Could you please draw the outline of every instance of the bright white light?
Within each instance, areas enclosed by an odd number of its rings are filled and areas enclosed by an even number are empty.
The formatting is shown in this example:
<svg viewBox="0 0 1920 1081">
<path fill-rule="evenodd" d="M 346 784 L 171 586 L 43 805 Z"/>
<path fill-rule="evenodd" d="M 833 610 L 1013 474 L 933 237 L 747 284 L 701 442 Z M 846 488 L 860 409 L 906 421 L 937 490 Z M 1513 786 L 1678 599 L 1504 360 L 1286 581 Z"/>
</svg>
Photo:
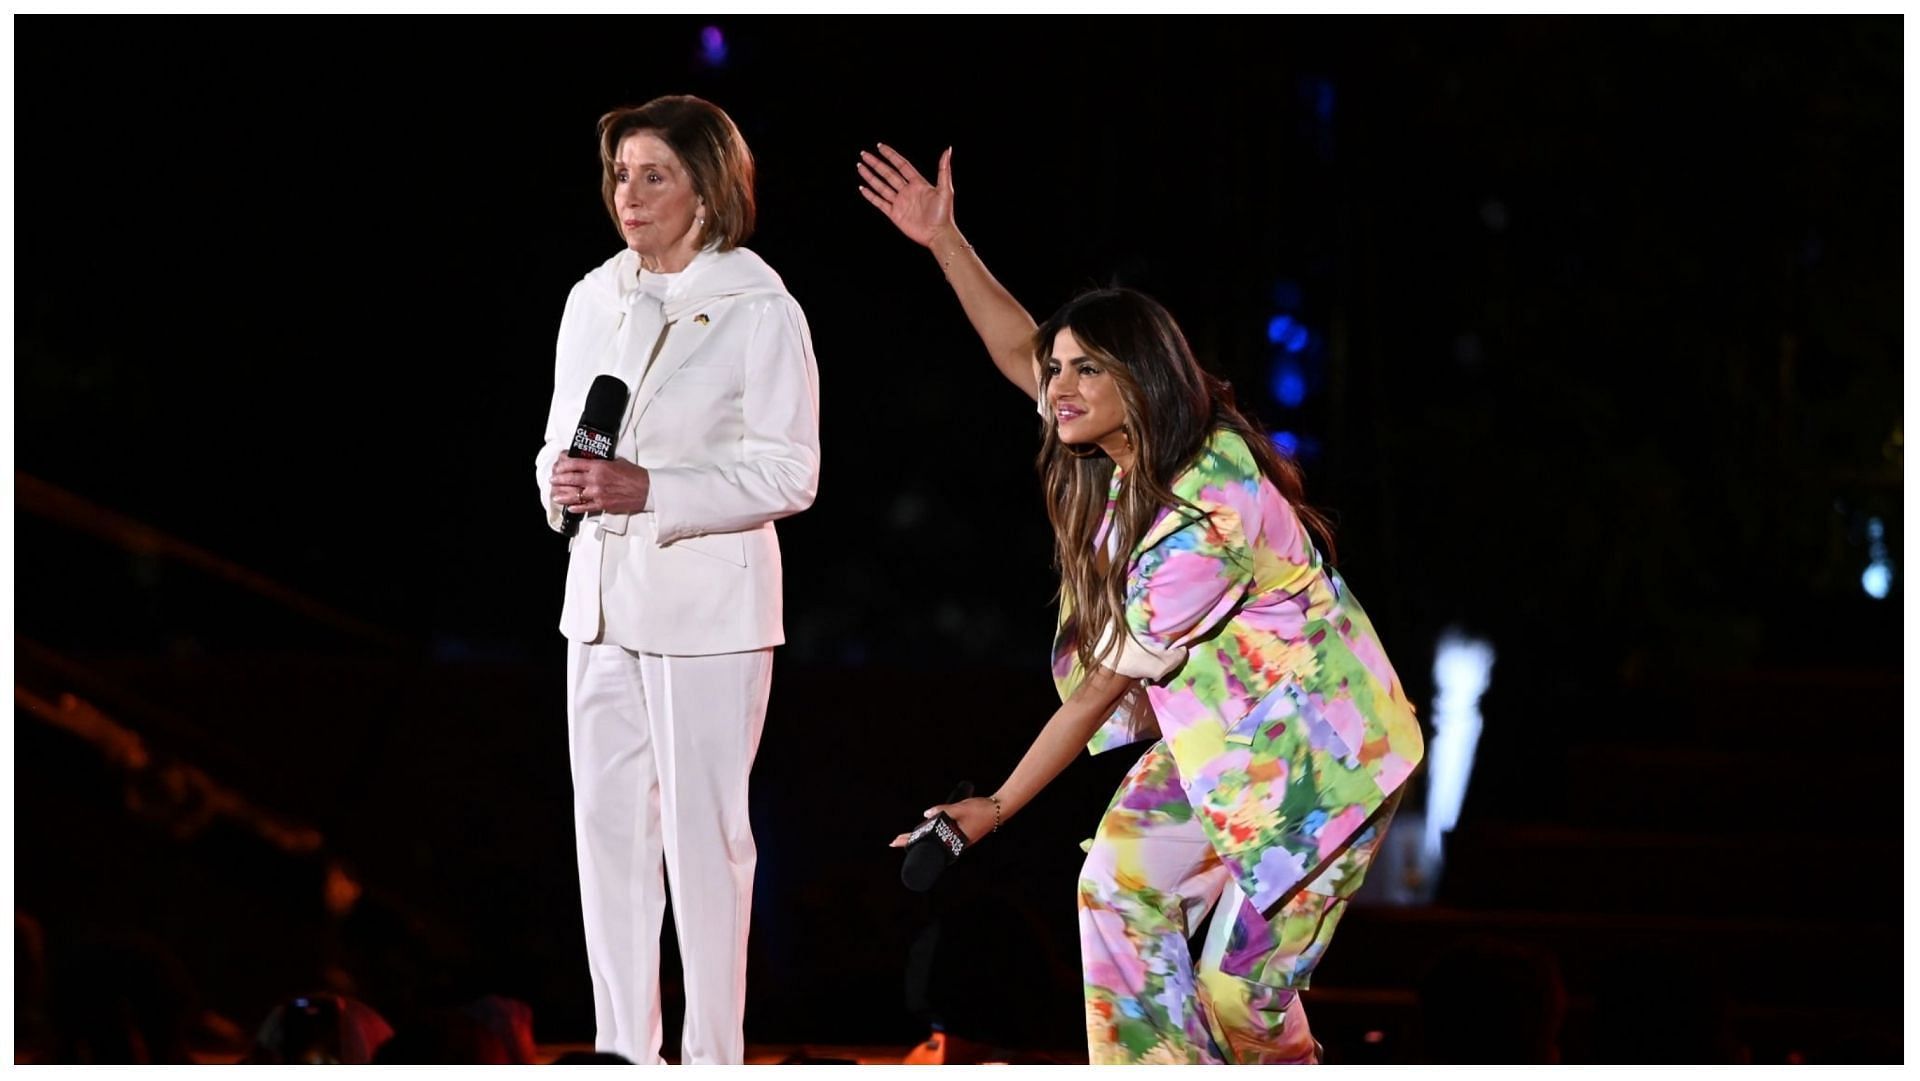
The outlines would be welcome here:
<svg viewBox="0 0 1920 1081">
<path fill-rule="evenodd" d="M 1885 529 L 1883 521 L 1877 517 L 1869 518 L 1866 531 L 1869 541 L 1870 563 L 1863 573 L 1861 583 L 1866 593 L 1876 599 L 1885 599 L 1890 591 L 1893 578 L 1893 568 L 1888 556 L 1885 540 Z"/>
<path fill-rule="evenodd" d="M 1490 643 L 1448 630 L 1437 643 L 1433 674 L 1436 688 L 1433 721 L 1434 735 L 1427 748 L 1428 784 L 1422 863 L 1423 878 L 1429 883 L 1437 882 L 1442 862 L 1443 836 L 1456 824 L 1468 784 L 1482 724 L 1479 702 L 1489 685 L 1496 653 Z"/>
</svg>

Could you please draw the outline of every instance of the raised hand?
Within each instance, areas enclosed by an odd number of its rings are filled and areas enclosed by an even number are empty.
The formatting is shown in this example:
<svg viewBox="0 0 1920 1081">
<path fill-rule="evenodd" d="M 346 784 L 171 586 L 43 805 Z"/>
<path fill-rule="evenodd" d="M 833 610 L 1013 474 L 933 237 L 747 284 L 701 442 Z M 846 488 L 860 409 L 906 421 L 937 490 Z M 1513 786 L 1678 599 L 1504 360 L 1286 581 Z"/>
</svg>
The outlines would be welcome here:
<svg viewBox="0 0 1920 1081">
<path fill-rule="evenodd" d="M 940 232 L 956 230 L 953 205 L 954 190 L 951 173 L 951 147 L 942 153 L 937 168 L 937 183 L 930 184 L 906 158 L 881 142 L 877 146 L 878 154 L 863 150 L 857 170 L 864 183 L 859 190 L 863 197 L 886 215 L 903 234 L 921 245 L 930 247 Z"/>
</svg>

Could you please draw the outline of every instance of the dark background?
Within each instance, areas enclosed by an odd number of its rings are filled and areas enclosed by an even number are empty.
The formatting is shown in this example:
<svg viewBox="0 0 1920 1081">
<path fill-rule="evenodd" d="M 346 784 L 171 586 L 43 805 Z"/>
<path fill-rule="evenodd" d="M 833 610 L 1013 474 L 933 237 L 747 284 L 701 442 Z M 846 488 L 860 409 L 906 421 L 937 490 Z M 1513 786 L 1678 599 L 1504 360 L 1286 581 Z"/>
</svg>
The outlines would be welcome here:
<svg viewBox="0 0 1920 1081">
<path fill-rule="evenodd" d="M 1902 27 L 1897 19 L 648 19 L 545 22 L 41 20 L 20 23 L 15 52 L 16 902 L 42 940 L 53 1028 L 118 977 L 71 977 L 91 949 L 158 957 L 200 1004 L 250 1030 L 276 999 L 308 987 L 348 989 L 395 1018 L 492 990 L 531 1002 L 543 1041 L 592 1038 L 571 841 L 558 613 L 565 544 L 543 527 L 532 477 L 565 290 L 620 243 L 599 202 L 593 123 L 607 107 L 692 91 L 729 109 L 758 159 L 761 226 L 752 241 L 807 311 L 820 364 L 823 477 L 816 506 L 782 525 L 788 627 L 753 795 L 762 852 L 747 1033 L 755 1042 L 912 1042 L 927 1020 L 903 982 L 910 941 L 935 924 L 933 1008 L 954 1028 L 1013 1048 L 1074 1050 L 1080 1039 L 1071 901 L 1080 840 L 1131 755 L 1083 761 L 929 900 L 903 893 L 886 839 L 961 775 L 996 782 L 1048 714 L 1052 576 L 1030 405 L 994 373 L 932 261 L 856 195 L 856 152 L 885 139 L 926 169 L 953 144 L 960 224 L 994 271 L 1038 315 L 1087 286 L 1123 282 L 1158 296 L 1263 423 L 1299 436 L 1311 499 L 1336 517 L 1341 563 L 1417 702 L 1431 702 L 1433 641 L 1454 626 L 1498 650 L 1473 786 L 1433 905 L 1356 911 L 1309 998 L 1335 1060 L 1420 1058 L 1418 981 L 1468 932 L 1524 940 L 1557 958 L 1570 993 L 1569 1058 L 1647 1060 L 1663 1053 L 1604 1033 L 1627 984 L 1699 987 L 1699 1047 L 1666 1058 L 1898 1059 L 1900 569 L 1885 600 L 1862 591 L 1877 518 L 1890 553 L 1902 550 Z M 1287 409 L 1271 391 L 1276 313 L 1307 327 L 1305 402 Z M 322 905 L 329 879 L 362 889 L 356 904 Z M 271 817 L 315 832 L 301 843 L 260 826 Z M 702 52 L 707 25 L 722 30 L 725 60 Z"/>
</svg>

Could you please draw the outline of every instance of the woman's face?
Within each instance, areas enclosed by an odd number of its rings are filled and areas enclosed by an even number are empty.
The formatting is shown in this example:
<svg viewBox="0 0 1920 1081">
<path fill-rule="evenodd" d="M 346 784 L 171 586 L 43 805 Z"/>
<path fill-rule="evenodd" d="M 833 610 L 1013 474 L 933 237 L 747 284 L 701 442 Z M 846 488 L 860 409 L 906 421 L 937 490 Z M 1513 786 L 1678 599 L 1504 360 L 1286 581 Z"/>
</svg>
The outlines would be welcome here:
<svg viewBox="0 0 1920 1081">
<path fill-rule="evenodd" d="M 1059 439 L 1068 444 L 1099 444 L 1112 455 L 1116 445 L 1126 446 L 1121 434 L 1126 419 L 1120 391 L 1105 365 L 1087 354 L 1070 330 L 1062 329 L 1055 337 L 1049 359 L 1046 363 L 1048 406 L 1056 422 Z"/>
<path fill-rule="evenodd" d="M 630 249 L 656 262 L 684 243 L 690 250 L 698 248 L 695 219 L 702 206 L 686 167 L 670 147 L 652 131 L 632 131 L 621 140 L 616 156 L 614 201 L 623 235 Z"/>
</svg>

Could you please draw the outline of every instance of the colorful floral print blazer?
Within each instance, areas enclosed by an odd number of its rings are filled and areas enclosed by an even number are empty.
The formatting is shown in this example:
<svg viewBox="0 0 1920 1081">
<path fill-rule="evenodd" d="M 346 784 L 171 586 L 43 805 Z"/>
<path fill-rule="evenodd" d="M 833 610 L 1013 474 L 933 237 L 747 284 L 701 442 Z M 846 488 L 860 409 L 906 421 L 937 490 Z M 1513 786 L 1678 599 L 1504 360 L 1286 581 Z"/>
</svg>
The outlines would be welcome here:
<svg viewBox="0 0 1920 1081">
<path fill-rule="evenodd" d="M 1125 595 L 1128 638 L 1109 666 L 1145 681 L 1146 709 L 1131 695 L 1088 744 L 1094 754 L 1159 734 L 1168 742 L 1194 813 L 1250 901 L 1263 912 L 1301 887 L 1336 896 L 1350 895 L 1365 867 L 1347 867 L 1340 857 L 1371 816 L 1402 787 L 1424 754 L 1420 724 L 1365 614 L 1336 572 L 1325 566 L 1287 499 L 1265 478 L 1241 436 L 1218 430 L 1172 490 L 1189 504 L 1163 510 L 1134 552 Z M 1053 656 L 1056 682 L 1063 700 L 1080 681 L 1073 616 L 1064 603 Z M 1124 477 L 1117 471 L 1107 505 L 1109 521 Z"/>
</svg>

